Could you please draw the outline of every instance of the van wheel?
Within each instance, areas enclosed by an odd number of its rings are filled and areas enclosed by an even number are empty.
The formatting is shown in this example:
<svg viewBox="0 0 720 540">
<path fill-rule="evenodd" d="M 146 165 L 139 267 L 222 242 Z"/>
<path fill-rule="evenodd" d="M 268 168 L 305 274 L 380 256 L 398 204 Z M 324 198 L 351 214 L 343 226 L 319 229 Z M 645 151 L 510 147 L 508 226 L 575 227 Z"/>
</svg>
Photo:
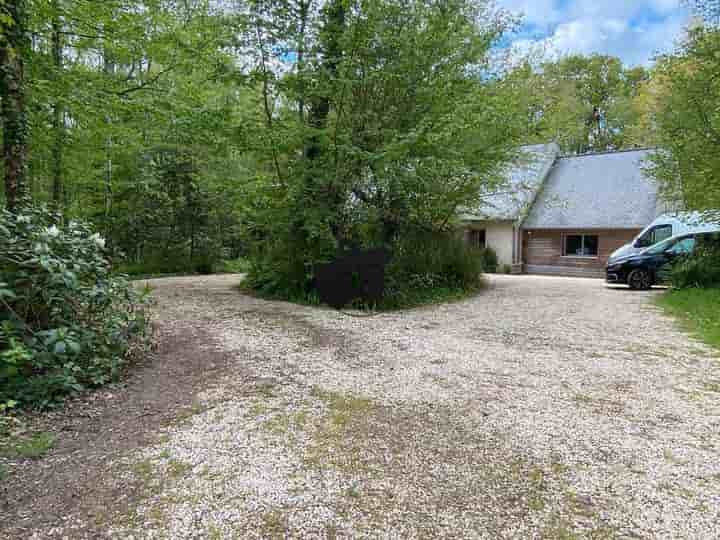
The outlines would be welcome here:
<svg viewBox="0 0 720 540">
<path fill-rule="evenodd" d="M 641 269 L 637 269 L 632 271 L 628 277 L 628 284 L 631 289 L 636 290 L 647 290 L 651 288 L 652 284 L 652 280 L 649 273 L 646 271 Z"/>
</svg>

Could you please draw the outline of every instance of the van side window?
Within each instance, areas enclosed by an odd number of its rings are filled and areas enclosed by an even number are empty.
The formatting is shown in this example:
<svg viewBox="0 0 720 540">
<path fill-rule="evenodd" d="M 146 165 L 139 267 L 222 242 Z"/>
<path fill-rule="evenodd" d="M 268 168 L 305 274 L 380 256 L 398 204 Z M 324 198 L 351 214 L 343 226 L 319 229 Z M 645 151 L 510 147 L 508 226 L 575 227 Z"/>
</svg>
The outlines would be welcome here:
<svg viewBox="0 0 720 540">
<path fill-rule="evenodd" d="M 694 237 L 689 237 L 681 240 L 674 244 L 674 245 L 670 250 L 673 254 L 680 255 L 685 255 L 690 254 L 693 250 L 696 242 Z"/>
<path fill-rule="evenodd" d="M 652 246 L 668 238 L 672 237 L 672 225 L 659 225 L 649 230 L 637 240 L 635 246 L 639 248 L 643 248 Z"/>
</svg>

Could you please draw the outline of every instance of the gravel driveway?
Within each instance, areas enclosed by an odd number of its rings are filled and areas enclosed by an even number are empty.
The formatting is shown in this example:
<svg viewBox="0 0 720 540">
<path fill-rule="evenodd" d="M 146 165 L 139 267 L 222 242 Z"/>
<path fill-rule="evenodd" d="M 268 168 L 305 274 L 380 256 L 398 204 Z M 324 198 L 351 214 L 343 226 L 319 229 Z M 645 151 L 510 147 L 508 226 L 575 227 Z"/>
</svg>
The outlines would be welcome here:
<svg viewBox="0 0 720 540">
<path fill-rule="evenodd" d="M 198 396 L 191 413 L 162 432 L 160 443 L 125 457 L 117 469 L 145 482 L 145 497 L 123 521 L 107 531 L 114 538 L 524 538 L 720 538 L 720 364 L 711 349 L 689 339 L 652 305 L 652 294 L 609 288 L 597 280 L 522 276 L 493 276 L 482 295 L 459 303 L 369 317 L 252 298 L 236 291 L 237 276 L 156 279 L 160 324 L 166 336 L 203 327 L 202 349 L 232 354 L 233 362 L 220 379 Z"/>
</svg>

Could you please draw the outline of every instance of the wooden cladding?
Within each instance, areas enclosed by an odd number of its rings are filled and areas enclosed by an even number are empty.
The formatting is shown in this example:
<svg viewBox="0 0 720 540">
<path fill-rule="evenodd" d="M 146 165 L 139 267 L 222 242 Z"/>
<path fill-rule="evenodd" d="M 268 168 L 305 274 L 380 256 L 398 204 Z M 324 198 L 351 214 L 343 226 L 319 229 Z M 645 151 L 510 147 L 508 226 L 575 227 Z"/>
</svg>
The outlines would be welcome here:
<svg viewBox="0 0 720 540">
<path fill-rule="evenodd" d="M 639 229 L 628 230 L 523 230 L 523 258 L 526 265 L 530 266 L 584 268 L 601 269 L 605 267 L 608 257 L 618 248 L 632 241 L 640 231 Z M 596 257 L 563 256 L 563 243 L 565 235 L 592 235 L 598 237 L 598 253 Z"/>
<path fill-rule="evenodd" d="M 547 259 L 555 257 L 557 253 L 561 248 L 561 243 L 558 238 L 557 246 L 553 239 L 555 238 L 531 236 L 526 240 L 527 254 L 524 260 L 535 259 Z"/>
</svg>

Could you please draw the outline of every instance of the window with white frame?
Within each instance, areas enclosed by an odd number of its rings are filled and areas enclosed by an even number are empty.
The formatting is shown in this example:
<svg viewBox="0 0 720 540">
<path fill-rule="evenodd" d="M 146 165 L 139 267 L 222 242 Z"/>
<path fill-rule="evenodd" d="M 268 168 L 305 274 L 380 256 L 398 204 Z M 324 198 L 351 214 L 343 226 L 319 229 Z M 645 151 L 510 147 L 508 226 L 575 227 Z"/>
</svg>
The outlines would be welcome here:
<svg viewBox="0 0 720 540">
<path fill-rule="evenodd" d="M 574 257 L 597 257 L 599 252 L 599 239 L 598 235 L 575 234 L 568 234 L 563 236 L 563 256 Z"/>
</svg>

